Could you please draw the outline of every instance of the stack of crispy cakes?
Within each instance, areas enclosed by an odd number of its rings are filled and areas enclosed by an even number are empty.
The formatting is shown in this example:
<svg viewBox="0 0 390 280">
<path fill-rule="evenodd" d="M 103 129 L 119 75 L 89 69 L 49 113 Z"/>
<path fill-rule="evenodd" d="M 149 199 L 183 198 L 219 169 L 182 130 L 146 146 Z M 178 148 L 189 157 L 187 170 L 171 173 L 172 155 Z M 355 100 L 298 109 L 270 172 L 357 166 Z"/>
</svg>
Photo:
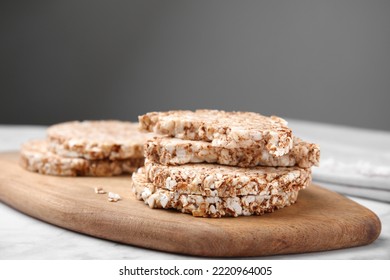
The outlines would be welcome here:
<svg viewBox="0 0 390 280">
<path fill-rule="evenodd" d="M 21 165 L 28 170 L 43 174 L 65 176 L 108 176 L 119 175 L 133 172 L 144 164 L 143 147 L 146 140 L 151 137 L 150 134 L 139 132 L 137 123 L 126 122 L 113 120 L 106 120 L 104 121 L 97 121 L 69 122 L 53 125 L 47 129 L 47 139 L 29 141 L 23 144 L 20 152 L 21 156 Z"/>
<path fill-rule="evenodd" d="M 298 191 L 307 187 L 311 180 L 311 167 L 319 163 L 320 150 L 316 144 L 308 143 L 294 137 L 285 120 L 275 116 L 269 117 L 249 112 L 230 112 L 211 110 L 152 112 L 139 117 L 141 130 L 158 133 L 162 136 L 147 140 L 144 149 L 146 165 L 133 174 L 133 188 L 138 199 L 142 200 L 152 208 L 171 208 L 200 217 L 215 217 L 249 215 L 261 215 L 291 205 L 297 200 Z"/>
</svg>

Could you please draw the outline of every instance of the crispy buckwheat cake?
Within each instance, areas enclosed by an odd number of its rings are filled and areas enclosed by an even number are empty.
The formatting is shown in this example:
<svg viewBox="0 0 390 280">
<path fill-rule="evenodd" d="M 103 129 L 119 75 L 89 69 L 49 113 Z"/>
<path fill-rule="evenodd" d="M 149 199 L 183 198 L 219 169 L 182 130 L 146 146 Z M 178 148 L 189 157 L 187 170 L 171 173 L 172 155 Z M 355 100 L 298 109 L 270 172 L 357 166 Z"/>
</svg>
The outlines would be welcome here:
<svg viewBox="0 0 390 280">
<path fill-rule="evenodd" d="M 138 124 L 134 123 L 114 120 L 103 120 L 101 121 L 76 121 L 57 124 L 48 128 L 47 133 L 49 144 L 49 150 L 64 157 L 68 157 L 85 158 L 91 160 L 105 159 L 116 160 L 135 158 L 143 158 L 143 146 L 147 139 L 153 136 L 151 134 L 138 131 Z"/>
<path fill-rule="evenodd" d="M 156 187 L 180 193 L 193 194 L 208 196 L 230 197 L 234 196 L 251 195 L 268 195 L 302 189 L 308 186 L 311 181 L 311 168 L 287 167 L 260 167 L 244 168 L 211 164 L 189 164 L 178 166 L 169 166 L 163 165 L 145 160 L 145 172 L 146 179 Z"/>
<path fill-rule="evenodd" d="M 198 217 L 209 217 L 218 218 L 226 216 L 231 216 L 235 217 L 239 216 L 260 215 L 291 205 L 297 200 L 298 194 L 298 190 L 294 190 L 278 192 L 274 192 L 270 194 L 245 195 L 241 196 L 229 197 L 207 196 L 181 193 L 165 189 L 157 188 L 147 180 L 142 168 L 138 172 L 134 173 L 132 177 L 133 190 L 139 200 L 143 200 L 151 208 L 175 209 L 184 213 L 188 213 Z"/>
<path fill-rule="evenodd" d="M 287 123 L 284 119 L 274 116 L 268 117 L 252 112 L 230 112 L 215 110 L 182 111 L 157 112 L 152 112 L 139 116 L 140 128 L 143 130 L 171 136 L 182 139 L 211 142 L 211 146 L 231 149 L 238 148 L 257 148 L 266 150 L 271 154 L 277 156 L 281 156 L 288 153 L 293 146 L 293 138 L 291 129 L 287 127 Z"/>
<path fill-rule="evenodd" d="M 318 145 L 302 141 L 298 138 L 294 137 L 294 144 L 290 152 L 282 156 L 277 157 L 269 153 L 269 151 L 255 148 L 235 148 L 231 149 L 220 147 L 213 147 L 210 142 L 189 140 L 185 140 L 169 137 L 155 137 L 146 142 L 144 149 L 145 156 L 148 160 L 166 165 L 181 165 L 189 163 L 215 163 L 225 165 L 244 167 L 265 166 L 296 166 L 305 168 L 313 166 L 318 166 L 320 155 L 320 150 Z"/>
<path fill-rule="evenodd" d="M 20 152 L 20 164 L 27 170 L 49 175 L 68 176 L 108 176 L 119 175 L 136 171 L 141 166 L 143 166 L 144 160 L 143 158 L 137 158 L 121 160 L 89 160 L 82 158 L 66 158 L 53 153 L 48 150 L 48 144 L 46 140 L 30 140 L 22 145 Z"/>
</svg>

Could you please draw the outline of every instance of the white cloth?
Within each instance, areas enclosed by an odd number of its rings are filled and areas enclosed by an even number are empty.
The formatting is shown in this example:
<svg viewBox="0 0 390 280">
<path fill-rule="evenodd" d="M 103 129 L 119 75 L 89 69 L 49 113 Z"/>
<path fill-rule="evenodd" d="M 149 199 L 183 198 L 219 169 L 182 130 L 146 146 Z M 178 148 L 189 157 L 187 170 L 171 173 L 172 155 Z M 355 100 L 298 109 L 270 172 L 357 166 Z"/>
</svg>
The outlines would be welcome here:
<svg viewBox="0 0 390 280">
<path fill-rule="evenodd" d="M 320 167 L 313 167 L 313 178 L 318 184 L 340 193 L 353 196 L 390 202 L 390 132 L 346 127 L 321 124 L 317 126 L 307 125 L 307 122 L 291 120 L 289 123 L 292 128 L 295 135 L 307 141 L 311 141 L 320 145 L 321 152 Z"/>
</svg>

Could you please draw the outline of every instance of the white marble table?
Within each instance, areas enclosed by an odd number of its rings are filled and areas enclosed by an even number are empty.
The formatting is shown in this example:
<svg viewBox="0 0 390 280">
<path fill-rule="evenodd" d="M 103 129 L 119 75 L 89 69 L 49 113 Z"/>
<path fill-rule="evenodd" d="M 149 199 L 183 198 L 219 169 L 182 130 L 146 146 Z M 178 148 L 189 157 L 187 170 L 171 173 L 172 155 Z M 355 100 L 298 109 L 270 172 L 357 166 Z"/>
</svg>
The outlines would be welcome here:
<svg viewBox="0 0 390 280">
<path fill-rule="evenodd" d="M 166 253 L 112 242 L 84 235 L 54 226 L 25 215 L 11 208 L 4 204 L 0 203 L 0 259 L 113 259 L 117 260 L 126 259 L 196 259 L 195 257 Z M 322 155 L 327 157 L 333 155 L 335 147 L 343 147 L 352 151 L 360 150 L 362 143 L 375 147 L 375 152 L 380 152 L 388 156 L 390 152 L 390 148 L 380 149 L 390 138 L 390 132 L 381 132 L 293 120 L 289 122 L 296 135 L 300 136 L 306 140 L 311 140 L 321 145 Z M 360 247 L 316 253 L 276 256 L 266 257 L 262 259 L 390 259 L 390 203 L 349 195 L 351 199 L 370 209 L 377 214 L 382 223 L 382 232 L 378 239 L 372 244 Z M 32 138 L 44 138 L 45 127 L 31 126 L 20 126 L 0 125 L 0 151 L 17 150 L 22 142 Z M 387 157 L 381 158 L 378 154 L 382 164 L 390 166 L 390 162 L 386 162 Z M 355 188 L 351 188 L 351 194 L 359 195 Z M 346 141 L 352 136 L 355 141 Z M 358 157 L 358 153 L 354 152 L 353 155 Z"/>
</svg>

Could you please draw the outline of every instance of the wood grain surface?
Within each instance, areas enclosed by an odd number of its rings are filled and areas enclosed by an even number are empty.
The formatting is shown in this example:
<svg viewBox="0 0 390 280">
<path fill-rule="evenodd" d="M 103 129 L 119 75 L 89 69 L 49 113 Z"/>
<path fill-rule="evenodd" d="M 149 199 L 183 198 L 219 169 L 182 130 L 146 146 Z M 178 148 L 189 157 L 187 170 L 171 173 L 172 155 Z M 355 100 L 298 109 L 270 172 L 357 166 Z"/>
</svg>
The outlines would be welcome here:
<svg viewBox="0 0 390 280">
<path fill-rule="evenodd" d="M 114 241 L 168 252 L 213 257 L 230 257 L 257 256 L 322 251 L 364 245 L 372 242 L 380 235 L 381 223 L 377 216 L 366 208 L 338 194 L 314 185 L 300 193 L 297 203 L 291 206 L 263 216 L 213 219 L 209 218 L 197 218 L 174 211 L 164 210 L 153 210 L 134 198 L 130 188 L 130 176 L 102 178 L 82 177 L 59 177 L 36 174 L 22 169 L 18 164 L 18 152 L 0 154 L 0 201 L 30 216 L 67 229 L 97 237 Z M 123 199 L 118 202 L 108 202 L 107 195 L 94 193 L 95 186 L 120 194 Z"/>
</svg>

